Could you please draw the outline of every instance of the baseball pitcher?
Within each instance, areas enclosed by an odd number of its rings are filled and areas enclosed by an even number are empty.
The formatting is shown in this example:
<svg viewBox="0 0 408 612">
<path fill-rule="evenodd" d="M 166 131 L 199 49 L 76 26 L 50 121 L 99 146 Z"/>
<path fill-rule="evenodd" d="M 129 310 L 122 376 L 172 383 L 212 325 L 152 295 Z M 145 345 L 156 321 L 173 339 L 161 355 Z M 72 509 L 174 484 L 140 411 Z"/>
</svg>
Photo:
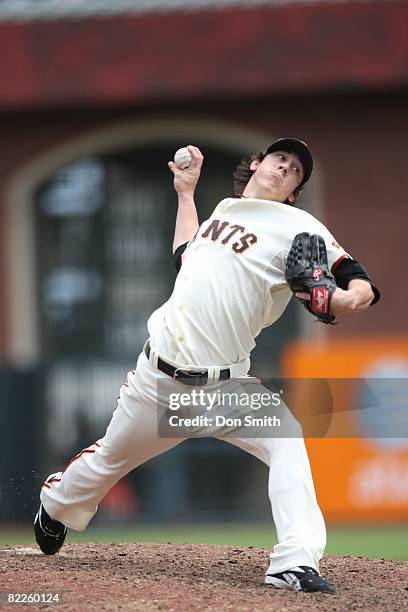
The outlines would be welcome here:
<svg viewBox="0 0 408 612">
<path fill-rule="evenodd" d="M 182 437 L 161 437 L 158 432 L 158 410 L 167 410 L 169 393 L 181 393 L 183 388 L 202 388 L 246 377 L 250 367 L 250 355 L 258 335 L 281 316 L 293 295 L 318 320 L 331 326 L 344 314 L 362 311 L 379 300 L 380 294 L 363 267 L 340 246 L 325 226 L 310 214 L 298 208 L 296 202 L 313 169 L 312 155 L 307 145 L 296 138 L 283 138 L 272 143 L 267 149 L 241 161 L 234 174 L 234 196 L 221 200 L 208 220 L 199 225 L 194 199 L 195 189 L 200 175 L 203 157 L 198 147 L 188 146 L 192 161 L 186 169 L 169 162 L 178 196 L 178 207 L 173 248 L 178 274 L 170 299 L 152 314 L 148 322 L 149 337 L 138 359 L 136 369 L 129 372 L 127 383 L 122 386 L 117 406 L 104 437 L 79 453 L 62 471 L 49 476 L 42 487 L 40 506 L 33 525 L 37 541 L 44 554 L 54 554 L 61 548 L 68 528 L 83 531 L 95 513 L 100 501 L 119 479 L 141 464 L 182 442 Z M 276 588 L 333 593 L 335 589 L 318 572 L 326 541 L 325 524 L 316 499 L 309 463 L 302 435 L 244 438 L 238 432 L 225 440 L 256 456 L 269 466 L 269 494 L 278 540 L 273 549 L 266 575 L 266 584 Z"/>
</svg>

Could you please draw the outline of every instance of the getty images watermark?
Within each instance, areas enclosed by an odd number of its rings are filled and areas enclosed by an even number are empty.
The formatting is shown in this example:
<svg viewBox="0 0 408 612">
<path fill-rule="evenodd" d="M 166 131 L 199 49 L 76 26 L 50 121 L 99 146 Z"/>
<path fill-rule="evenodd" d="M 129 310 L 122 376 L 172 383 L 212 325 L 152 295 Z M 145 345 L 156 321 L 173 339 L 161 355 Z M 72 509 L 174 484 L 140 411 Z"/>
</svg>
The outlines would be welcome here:
<svg viewBox="0 0 408 612">
<path fill-rule="evenodd" d="M 169 427 L 280 427 L 281 419 L 275 414 L 265 414 L 259 417 L 256 412 L 264 408 L 277 407 L 281 405 L 281 393 L 260 392 L 256 393 L 240 392 L 225 392 L 218 389 L 214 392 L 194 389 L 189 392 L 173 393 L 169 394 L 169 411 L 180 411 L 180 414 L 173 414 L 168 417 Z M 199 414 L 192 416 L 185 416 L 183 409 L 201 409 Z M 236 412 L 241 409 L 250 412 L 237 416 Z M 217 410 L 222 410 L 225 414 L 213 414 Z M 225 409 L 230 409 L 231 413 L 225 413 Z M 206 410 L 206 414 L 202 414 L 202 410 Z"/>
<path fill-rule="evenodd" d="M 165 407 L 158 410 L 158 423 L 159 435 L 163 437 L 204 437 L 208 436 L 229 437 L 256 437 L 260 436 L 275 437 L 276 431 L 286 425 L 288 418 L 288 412 L 282 399 L 283 389 L 269 390 L 263 386 L 260 380 L 249 378 L 244 379 L 233 379 L 217 385 L 189 387 L 181 384 L 175 391 L 174 385 L 169 388 L 166 396 L 166 382 L 159 390 L 159 396 L 165 398 Z M 289 417 L 293 420 L 289 412 Z"/>
<path fill-rule="evenodd" d="M 216 384 L 190 386 L 165 378 L 158 381 L 157 409 L 158 433 L 160 437 L 205 437 L 210 436 L 247 438 L 260 437 L 352 438 L 381 439 L 387 447 L 391 444 L 408 445 L 408 420 L 405 415 L 408 393 L 408 378 L 312 379 L 259 379 L 246 377 L 220 382 Z"/>
</svg>

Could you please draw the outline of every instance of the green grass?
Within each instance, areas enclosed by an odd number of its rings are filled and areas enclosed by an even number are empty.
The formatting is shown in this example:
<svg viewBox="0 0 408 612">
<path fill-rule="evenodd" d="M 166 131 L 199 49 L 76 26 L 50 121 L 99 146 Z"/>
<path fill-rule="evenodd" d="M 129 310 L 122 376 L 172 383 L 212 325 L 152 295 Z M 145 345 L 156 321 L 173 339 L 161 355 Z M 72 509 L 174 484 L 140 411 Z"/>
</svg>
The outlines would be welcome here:
<svg viewBox="0 0 408 612">
<path fill-rule="evenodd" d="M 69 542 L 97 542 L 101 543 L 124 542 L 162 542 L 173 541 L 179 543 L 208 543 L 238 546 L 272 547 L 277 539 L 272 525 L 263 523 L 245 524 L 230 524 L 156 525 L 138 525 L 116 529 L 112 528 L 92 527 L 81 533 L 69 531 Z M 326 554 L 361 556 L 399 560 L 408 560 L 408 526 L 401 526 L 339 527 L 329 527 Z M 5 529 L 3 526 L 0 530 L 0 546 L 35 543 L 31 528 Z"/>
</svg>

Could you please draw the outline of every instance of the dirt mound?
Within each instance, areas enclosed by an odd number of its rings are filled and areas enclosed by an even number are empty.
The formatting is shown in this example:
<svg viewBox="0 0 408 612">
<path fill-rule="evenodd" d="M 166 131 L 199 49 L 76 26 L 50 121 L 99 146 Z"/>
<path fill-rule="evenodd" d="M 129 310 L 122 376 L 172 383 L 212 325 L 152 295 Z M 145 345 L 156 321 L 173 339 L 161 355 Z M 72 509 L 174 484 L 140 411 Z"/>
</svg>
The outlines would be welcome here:
<svg viewBox="0 0 408 612">
<path fill-rule="evenodd" d="M 52 608 L 56 610 L 173 610 L 177 611 L 209 610 L 259 611 L 263 610 L 294 611 L 324 610 L 337 611 L 355 610 L 388 611 L 408 609 L 408 563 L 385 560 L 372 560 L 360 557 L 326 557 L 321 564 L 321 573 L 339 589 L 336 595 L 295 593 L 267 588 L 263 583 L 265 570 L 268 564 L 269 550 L 256 548 L 234 548 L 225 546 L 176 544 L 169 542 L 165 544 L 90 544 L 65 545 L 57 556 L 46 557 L 36 548 L 14 547 L 0 550 L 0 593 L 33 592 L 42 593 L 59 591 L 63 593 L 63 603 Z M 17 608 L 20 609 L 45 609 L 43 605 Z"/>
</svg>

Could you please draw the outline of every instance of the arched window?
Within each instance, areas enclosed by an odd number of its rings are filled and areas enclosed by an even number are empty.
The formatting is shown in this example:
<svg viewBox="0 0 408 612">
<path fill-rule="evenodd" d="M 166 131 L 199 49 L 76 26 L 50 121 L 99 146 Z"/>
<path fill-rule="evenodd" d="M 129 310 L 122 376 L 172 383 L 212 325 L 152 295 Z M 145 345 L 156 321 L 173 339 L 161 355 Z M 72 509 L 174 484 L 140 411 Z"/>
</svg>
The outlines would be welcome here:
<svg viewBox="0 0 408 612">
<path fill-rule="evenodd" d="M 41 355 L 48 361 L 86 356 L 129 358 L 132 364 L 147 337 L 146 322 L 151 313 L 167 299 L 171 292 L 175 277 L 175 272 L 171 252 L 177 203 L 167 162 L 178 145 L 174 143 L 119 151 L 108 155 L 85 157 L 60 169 L 38 188 L 35 200 L 38 255 L 40 332 Z M 240 157 L 208 146 L 204 149 L 205 161 L 196 196 L 200 220 L 205 220 L 220 200 L 233 194 L 232 173 Z M 297 333 L 296 317 L 291 317 L 290 325 L 286 318 L 271 329 L 263 332 L 257 359 L 275 370 L 282 343 Z"/>
</svg>

